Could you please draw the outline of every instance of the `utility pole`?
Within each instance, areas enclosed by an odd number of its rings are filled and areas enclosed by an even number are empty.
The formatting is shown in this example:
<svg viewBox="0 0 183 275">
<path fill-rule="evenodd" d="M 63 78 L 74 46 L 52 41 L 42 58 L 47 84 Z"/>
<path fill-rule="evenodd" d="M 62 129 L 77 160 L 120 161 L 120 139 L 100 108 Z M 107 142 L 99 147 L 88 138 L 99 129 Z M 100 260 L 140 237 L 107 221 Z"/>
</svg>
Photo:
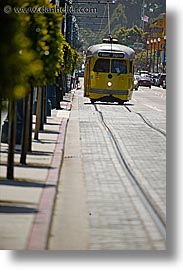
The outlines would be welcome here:
<svg viewBox="0 0 183 275">
<path fill-rule="evenodd" d="M 107 4 L 108 12 L 108 34 L 110 35 L 111 34 L 110 21 L 110 5 L 108 0 Z"/>
<path fill-rule="evenodd" d="M 60 0 L 59 3 L 59 7 L 60 7 L 64 9 L 65 9 L 66 4 L 65 1 L 66 0 Z M 63 35 L 64 35 L 65 25 L 65 19 L 64 17 L 61 25 L 61 30 Z"/>
<path fill-rule="evenodd" d="M 72 30 L 72 0 L 70 0 L 66 2 L 66 12 L 65 10 L 66 14 L 66 36 L 65 34 L 66 38 L 66 40 L 71 46 Z"/>
<path fill-rule="evenodd" d="M 142 0 L 141 14 L 142 26 L 143 31 L 144 29 L 144 10 L 145 0 Z"/>
</svg>

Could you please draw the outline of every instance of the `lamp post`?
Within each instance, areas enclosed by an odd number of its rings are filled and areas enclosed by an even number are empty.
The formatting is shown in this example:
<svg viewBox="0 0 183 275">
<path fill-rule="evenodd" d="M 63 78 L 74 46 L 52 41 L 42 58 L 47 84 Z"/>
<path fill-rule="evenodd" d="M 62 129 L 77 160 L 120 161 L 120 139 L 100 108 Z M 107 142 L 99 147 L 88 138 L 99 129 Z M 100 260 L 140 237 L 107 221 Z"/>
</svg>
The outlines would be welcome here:
<svg viewBox="0 0 183 275">
<path fill-rule="evenodd" d="M 166 64 L 166 36 L 164 36 L 164 44 L 163 49 L 164 47 L 163 56 L 163 63 L 162 61 L 163 67 L 163 72 L 165 72 Z"/>
<path fill-rule="evenodd" d="M 72 42 L 72 0 L 68 0 L 70 1 L 66 1 L 66 33 L 65 38 L 66 36 L 66 40 L 71 46 Z"/>
<path fill-rule="evenodd" d="M 153 74 L 155 70 L 155 59 L 156 45 L 156 39 L 154 39 L 153 43 L 154 41 L 153 48 Z"/>
<path fill-rule="evenodd" d="M 61 25 L 61 30 L 63 35 L 64 35 L 65 23 L 65 18 L 63 17 Z M 60 0 L 59 3 L 59 7 L 63 8 L 64 9 L 66 5 L 65 0 Z"/>
<path fill-rule="evenodd" d="M 146 68 L 149 72 L 149 59 L 148 54 L 149 46 L 149 42 L 147 39 L 146 46 Z"/>
<path fill-rule="evenodd" d="M 156 67 L 157 74 L 159 71 L 159 63 L 160 51 L 160 47 L 159 49 L 161 39 L 159 37 L 157 40 L 158 44 L 157 53 L 157 69 Z"/>
<path fill-rule="evenodd" d="M 150 44 L 151 42 L 150 53 L 150 66 L 149 70 L 151 73 L 152 61 L 152 48 L 153 40 L 151 38 Z"/>
</svg>

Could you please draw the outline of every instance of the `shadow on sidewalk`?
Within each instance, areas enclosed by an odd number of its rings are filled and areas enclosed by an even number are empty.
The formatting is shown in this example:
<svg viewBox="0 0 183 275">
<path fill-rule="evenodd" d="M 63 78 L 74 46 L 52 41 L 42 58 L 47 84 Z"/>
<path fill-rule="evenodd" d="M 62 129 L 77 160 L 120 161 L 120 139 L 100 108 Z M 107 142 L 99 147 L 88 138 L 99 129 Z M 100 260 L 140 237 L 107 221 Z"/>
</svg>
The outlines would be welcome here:
<svg viewBox="0 0 183 275">
<path fill-rule="evenodd" d="M 55 169 L 54 167 L 47 165 L 43 164 L 39 164 L 35 163 L 37 164 L 31 163 L 24 164 L 18 163 L 14 163 L 14 167 L 25 168 L 29 168 L 44 169 L 42 170 L 49 169 Z M 7 167 L 7 163 L 0 163 L 0 167 L 1 166 Z"/>
<path fill-rule="evenodd" d="M 4 213 L 5 214 L 29 214 L 38 213 L 38 210 L 35 208 L 26 207 L 11 205 L 12 206 L 6 205 L 0 205 L 0 214 Z"/>
<path fill-rule="evenodd" d="M 40 133 L 47 134 L 59 134 L 59 131 L 55 131 L 45 130 L 40 130 Z"/>
<path fill-rule="evenodd" d="M 20 187 L 35 188 L 47 188 L 54 187 L 55 189 L 55 185 L 51 184 L 40 183 L 34 182 L 19 181 L 13 180 L 15 181 L 7 180 L 0 180 L 0 186 L 9 186 Z"/>
<path fill-rule="evenodd" d="M 45 125 L 58 126 L 56 125 L 60 126 L 60 123 L 56 123 L 46 122 Z"/>
</svg>

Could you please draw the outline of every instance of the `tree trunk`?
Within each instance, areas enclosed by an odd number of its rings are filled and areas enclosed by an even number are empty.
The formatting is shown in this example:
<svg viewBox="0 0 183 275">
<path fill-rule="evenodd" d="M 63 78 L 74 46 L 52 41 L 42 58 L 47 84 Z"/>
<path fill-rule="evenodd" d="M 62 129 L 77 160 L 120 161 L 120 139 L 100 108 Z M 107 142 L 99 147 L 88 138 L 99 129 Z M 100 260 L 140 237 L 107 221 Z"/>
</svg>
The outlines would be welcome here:
<svg viewBox="0 0 183 275">
<path fill-rule="evenodd" d="M 30 109 L 29 124 L 29 138 L 28 151 L 31 152 L 32 150 L 32 121 L 33 105 L 33 93 L 34 89 L 31 84 L 30 99 Z"/>
<path fill-rule="evenodd" d="M 38 140 L 38 137 L 41 124 L 41 112 L 42 96 L 42 89 L 39 85 L 38 90 L 37 102 L 36 115 L 36 121 L 35 132 L 34 139 L 37 140 Z"/>
<path fill-rule="evenodd" d="M 30 121 L 30 93 L 28 93 L 24 99 L 24 117 L 23 124 L 22 141 L 22 149 L 20 161 L 21 164 L 26 164 L 26 155 L 28 151 L 29 139 L 29 133 L 30 129 L 29 125 Z"/>
<path fill-rule="evenodd" d="M 8 150 L 8 155 L 7 172 L 7 179 L 14 179 L 14 154 L 15 142 L 16 124 L 16 103 L 15 99 L 10 99 L 9 104 L 9 123 L 8 140 L 9 147 Z"/>
</svg>

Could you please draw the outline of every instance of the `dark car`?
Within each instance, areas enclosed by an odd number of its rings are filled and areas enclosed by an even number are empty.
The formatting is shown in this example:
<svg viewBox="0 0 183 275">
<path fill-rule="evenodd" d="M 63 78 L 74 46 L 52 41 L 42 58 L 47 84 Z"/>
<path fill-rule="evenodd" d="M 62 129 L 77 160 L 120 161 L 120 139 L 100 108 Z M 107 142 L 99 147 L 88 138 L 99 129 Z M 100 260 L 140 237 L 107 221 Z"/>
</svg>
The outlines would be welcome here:
<svg viewBox="0 0 183 275">
<path fill-rule="evenodd" d="M 163 84 L 162 85 L 163 89 L 166 89 L 166 76 L 164 80 L 163 79 Z"/>
<path fill-rule="evenodd" d="M 163 81 L 165 80 L 166 76 L 166 74 L 160 74 L 160 75 L 157 81 L 157 85 L 158 87 L 163 86 Z"/>
<path fill-rule="evenodd" d="M 78 73 L 79 78 L 80 77 L 84 77 L 84 70 L 79 70 Z"/>
<path fill-rule="evenodd" d="M 154 74 L 151 74 L 151 84 L 155 86 L 157 86 L 157 82 L 160 74 L 156 73 L 152 73 Z"/>
<path fill-rule="evenodd" d="M 144 74 L 144 76 L 142 73 L 141 77 L 138 82 L 139 86 L 142 86 L 151 88 L 151 79 L 149 75 Z"/>
</svg>

